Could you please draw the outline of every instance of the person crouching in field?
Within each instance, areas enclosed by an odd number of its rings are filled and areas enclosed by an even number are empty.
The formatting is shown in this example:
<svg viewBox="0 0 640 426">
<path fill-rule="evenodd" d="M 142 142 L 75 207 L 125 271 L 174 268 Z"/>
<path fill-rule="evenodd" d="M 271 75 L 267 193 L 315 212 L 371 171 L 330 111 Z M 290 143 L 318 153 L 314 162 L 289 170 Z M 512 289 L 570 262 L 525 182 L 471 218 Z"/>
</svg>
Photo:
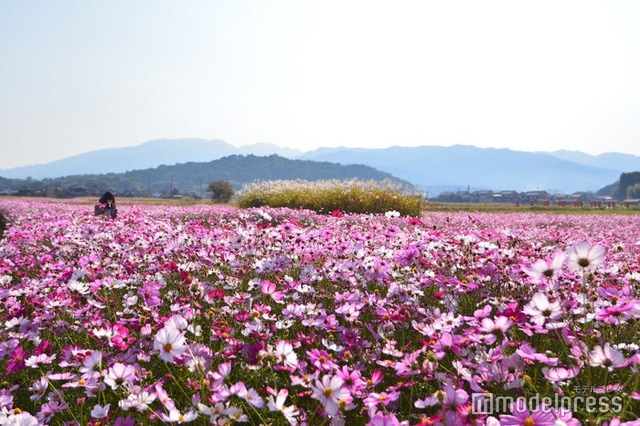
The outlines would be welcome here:
<svg viewBox="0 0 640 426">
<path fill-rule="evenodd" d="M 115 199 L 114 195 L 108 191 L 99 199 L 99 204 L 95 204 L 94 211 L 95 215 L 104 215 L 113 219 L 115 219 L 117 215 L 117 211 Z"/>
</svg>

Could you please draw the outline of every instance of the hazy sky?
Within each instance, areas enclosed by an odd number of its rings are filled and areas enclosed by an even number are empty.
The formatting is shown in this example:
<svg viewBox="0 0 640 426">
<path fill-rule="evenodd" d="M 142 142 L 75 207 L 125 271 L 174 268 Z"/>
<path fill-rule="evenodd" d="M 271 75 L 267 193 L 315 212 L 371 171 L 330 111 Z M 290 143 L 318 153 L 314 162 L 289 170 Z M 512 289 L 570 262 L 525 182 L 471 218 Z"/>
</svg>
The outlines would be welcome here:
<svg viewBox="0 0 640 426">
<path fill-rule="evenodd" d="M 640 153 L 640 1 L 543 1 L 504 1 L 246 0 L 55 0 L 0 0 L 0 168 L 46 162 L 101 148 L 137 145 L 152 139 L 191 137 L 223 140 L 234 145 L 264 142 L 306 150 L 324 146 L 369 147 L 466 144 L 522 150 L 579 150 L 595 154 L 610 151 Z"/>
</svg>

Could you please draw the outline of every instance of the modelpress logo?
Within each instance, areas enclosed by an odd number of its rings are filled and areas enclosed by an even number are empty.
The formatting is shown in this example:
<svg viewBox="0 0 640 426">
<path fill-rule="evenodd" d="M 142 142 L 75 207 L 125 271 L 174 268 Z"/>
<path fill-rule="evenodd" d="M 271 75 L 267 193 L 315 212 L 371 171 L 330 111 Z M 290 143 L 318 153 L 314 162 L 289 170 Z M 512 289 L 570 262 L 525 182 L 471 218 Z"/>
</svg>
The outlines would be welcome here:
<svg viewBox="0 0 640 426">
<path fill-rule="evenodd" d="M 561 414 L 570 412 L 585 411 L 589 413 L 612 413 L 616 414 L 621 412 L 623 407 L 623 396 L 612 394 L 599 395 L 591 394 L 569 396 L 556 394 L 552 397 L 548 396 L 541 397 L 538 393 L 530 397 L 497 396 L 491 393 L 471 393 L 472 413 L 488 415 L 531 412 L 545 412 Z"/>
</svg>

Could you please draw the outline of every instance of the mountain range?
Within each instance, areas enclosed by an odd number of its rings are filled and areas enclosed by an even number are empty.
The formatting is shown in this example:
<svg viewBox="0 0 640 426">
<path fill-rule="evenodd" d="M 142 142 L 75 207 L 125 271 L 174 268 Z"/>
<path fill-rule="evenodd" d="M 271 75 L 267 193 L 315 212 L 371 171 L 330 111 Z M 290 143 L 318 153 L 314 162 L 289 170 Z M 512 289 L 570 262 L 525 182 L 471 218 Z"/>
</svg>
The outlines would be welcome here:
<svg viewBox="0 0 640 426">
<path fill-rule="evenodd" d="M 7 169 L 0 169 L 0 176 L 5 178 L 24 179 L 28 177 L 36 179 L 53 178 L 70 175 L 83 174 L 97 174 L 116 173 L 153 168 L 162 165 L 170 165 L 189 162 L 207 162 L 231 155 L 252 155 L 265 156 L 273 154 L 277 154 L 287 158 L 293 158 L 301 154 L 300 151 L 284 148 L 280 148 L 270 144 L 256 144 L 240 147 L 236 147 L 218 139 L 211 140 L 199 139 L 160 139 L 146 142 L 137 146 L 102 149 L 76 155 L 44 164 L 31 165 Z"/>
<path fill-rule="evenodd" d="M 467 189 L 514 190 L 518 191 L 545 190 L 551 193 L 571 193 L 579 191 L 594 191 L 618 179 L 622 172 L 640 170 L 640 157 L 626 154 L 616 154 L 600 156 L 565 151 L 542 153 L 526 152 L 507 149 L 481 148 L 463 145 L 448 146 L 394 147 L 378 149 L 324 148 L 303 154 L 302 158 L 346 164 L 357 162 L 371 166 L 408 181 L 434 195 L 443 191 L 453 191 Z M 619 163 L 611 162 L 612 156 L 621 158 Z M 573 159 L 568 159 L 568 155 L 573 155 Z"/>
<path fill-rule="evenodd" d="M 29 177 L 37 179 L 83 174 L 119 173 L 187 162 L 207 162 L 231 155 L 253 155 L 264 156 L 273 154 L 292 159 L 300 159 L 334 163 L 346 165 L 357 164 L 369 166 L 409 182 L 433 195 L 446 190 L 479 189 L 526 191 L 533 190 L 546 190 L 552 193 L 572 193 L 578 191 L 595 191 L 617 180 L 621 173 L 640 170 L 640 157 L 628 154 L 608 153 L 595 156 L 578 151 L 526 152 L 507 149 L 481 148 L 463 145 L 444 146 L 394 147 L 380 149 L 358 148 L 322 148 L 305 152 L 284 148 L 269 144 L 259 144 L 236 147 L 220 140 L 188 139 L 163 139 L 148 142 L 132 147 L 102 149 L 43 164 L 0 170 L 0 177 L 23 179 Z"/>
</svg>

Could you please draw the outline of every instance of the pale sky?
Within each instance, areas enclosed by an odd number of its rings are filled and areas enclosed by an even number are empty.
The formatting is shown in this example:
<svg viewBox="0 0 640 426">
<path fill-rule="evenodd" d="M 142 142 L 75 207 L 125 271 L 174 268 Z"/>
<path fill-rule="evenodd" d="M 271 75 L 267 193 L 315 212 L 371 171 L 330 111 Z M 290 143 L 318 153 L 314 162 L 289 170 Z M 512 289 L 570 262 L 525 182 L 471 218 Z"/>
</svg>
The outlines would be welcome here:
<svg viewBox="0 0 640 426">
<path fill-rule="evenodd" d="M 153 139 L 190 137 L 223 140 L 237 146 L 261 142 L 305 150 L 333 146 L 370 147 L 465 144 L 527 151 L 569 149 L 596 154 L 613 151 L 640 154 L 640 1 L 490 0 L 453 1 L 299 0 L 0 0 L 0 168 L 43 163 L 98 149 L 137 145 Z"/>
</svg>

